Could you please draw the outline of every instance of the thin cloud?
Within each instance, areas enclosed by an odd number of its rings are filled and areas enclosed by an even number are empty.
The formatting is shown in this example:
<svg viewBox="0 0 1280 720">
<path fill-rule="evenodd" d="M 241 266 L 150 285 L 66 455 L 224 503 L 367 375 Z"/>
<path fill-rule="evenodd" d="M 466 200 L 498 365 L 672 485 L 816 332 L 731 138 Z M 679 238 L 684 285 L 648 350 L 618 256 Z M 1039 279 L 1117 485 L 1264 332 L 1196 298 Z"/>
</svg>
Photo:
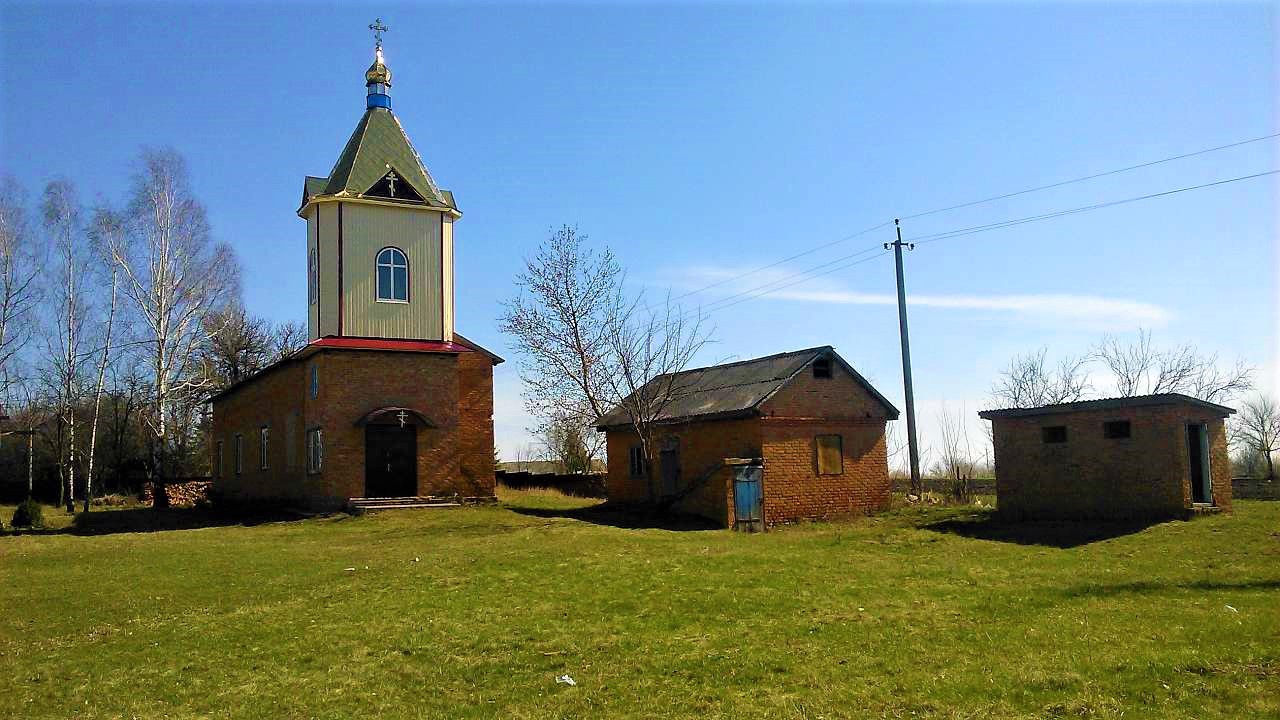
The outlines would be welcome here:
<svg viewBox="0 0 1280 720">
<path fill-rule="evenodd" d="M 1130 299 L 1066 293 L 982 295 L 968 294 L 913 294 L 908 294 L 908 306 L 913 307 L 1012 313 L 1028 318 L 1109 327 L 1155 327 L 1167 324 L 1172 316 L 1168 310 L 1156 304 Z M 859 292 L 820 278 L 807 286 L 786 288 L 761 296 L 759 300 L 770 300 L 845 305 L 896 305 L 897 299 L 895 294 Z M 785 284 L 788 275 L 759 273 L 748 282 L 717 287 L 721 298 L 759 287 L 752 295 L 769 289 L 768 283 Z M 733 275 L 733 271 L 717 268 L 692 269 L 685 277 L 693 287 Z M 715 298 L 705 298 L 704 304 L 711 305 Z"/>
</svg>

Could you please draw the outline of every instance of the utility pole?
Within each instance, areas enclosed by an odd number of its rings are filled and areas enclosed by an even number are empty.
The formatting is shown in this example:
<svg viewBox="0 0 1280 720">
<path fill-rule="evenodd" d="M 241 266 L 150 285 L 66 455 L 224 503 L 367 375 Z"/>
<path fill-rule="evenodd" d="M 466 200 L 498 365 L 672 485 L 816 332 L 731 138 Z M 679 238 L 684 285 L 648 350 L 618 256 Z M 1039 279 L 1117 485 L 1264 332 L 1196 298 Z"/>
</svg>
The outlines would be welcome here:
<svg viewBox="0 0 1280 720">
<path fill-rule="evenodd" d="M 892 245 L 895 251 L 897 289 L 902 360 L 905 392 L 911 483 L 911 493 L 920 498 L 923 494 L 923 487 L 920 474 L 919 459 L 909 341 L 903 265 L 903 246 L 914 250 L 914 244 L 903 243 L 899 220 L 895 218 L 896 242 L 883 244 L 886 250 Z"/>
</svg>

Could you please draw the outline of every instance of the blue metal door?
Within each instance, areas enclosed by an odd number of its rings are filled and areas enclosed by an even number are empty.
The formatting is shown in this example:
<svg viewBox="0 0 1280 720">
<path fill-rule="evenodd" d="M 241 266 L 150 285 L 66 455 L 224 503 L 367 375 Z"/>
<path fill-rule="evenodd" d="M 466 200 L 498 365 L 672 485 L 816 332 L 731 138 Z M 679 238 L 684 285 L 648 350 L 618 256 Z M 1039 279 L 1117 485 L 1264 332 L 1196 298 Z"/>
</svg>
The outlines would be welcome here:
<svg viewBox="0 0 1280 720">
<path fill-rule="evenodd" d="M 734 489 L 735 529 L 753 532 L 763 530 L 762 495 L 762 481 L 763 467 L 756 465 L 738 467 L 735 472 Z"/>
</svg>

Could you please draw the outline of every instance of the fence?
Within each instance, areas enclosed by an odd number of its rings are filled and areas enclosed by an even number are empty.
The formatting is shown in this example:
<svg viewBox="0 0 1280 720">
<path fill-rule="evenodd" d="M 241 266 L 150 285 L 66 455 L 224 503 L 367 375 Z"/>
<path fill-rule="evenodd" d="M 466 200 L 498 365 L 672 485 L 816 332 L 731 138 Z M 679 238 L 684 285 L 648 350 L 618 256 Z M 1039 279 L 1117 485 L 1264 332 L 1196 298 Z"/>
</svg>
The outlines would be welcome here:
<svg viewBox="0 0 1280 720">
<path fill-rule="evenodd" d="M 606 493 L 603 473 L 583 473 L 567 474 L 499 471 L 495 473 L 497 483 L 516 489 L 539 487 L 553 488 L 567 494 L 582 497 L 605 497 Z"/>
<path fill-rule="evenodd" d="M 1280 500 L 1280 479 L 1250 478 L 1237 477 L 1232 479 L 1232 493 L 1233 499 L 1253 499 Z"/>
</svg>

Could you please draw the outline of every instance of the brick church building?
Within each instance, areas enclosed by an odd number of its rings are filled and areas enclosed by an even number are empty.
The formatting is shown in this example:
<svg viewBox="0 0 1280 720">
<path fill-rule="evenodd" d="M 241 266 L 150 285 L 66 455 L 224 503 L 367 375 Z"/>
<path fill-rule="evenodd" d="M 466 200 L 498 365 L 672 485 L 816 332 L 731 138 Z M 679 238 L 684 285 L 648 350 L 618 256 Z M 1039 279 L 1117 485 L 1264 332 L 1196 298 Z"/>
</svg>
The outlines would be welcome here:
<svg viewBox="0 0 1280 720">
<path fill-rule="evenodd" d="M 309 342 L 303 349 L 212 397 L 212 463 L 215 493 L 233 501 L 273 501 L 318 508 L 335 508 L 359 498 L 490 498 L 494 495 L 493 366 L 503 360 L 456 333 L 454 326 L 454 223 L 461 217 L 451 193 L 436 185 L 391 109 L 391 77 L 378 44 L 375 61 L 366 74 L 367 108 L 328 177 L 306 177 L 298 216 L 306 221 Z"/>
</svg>

